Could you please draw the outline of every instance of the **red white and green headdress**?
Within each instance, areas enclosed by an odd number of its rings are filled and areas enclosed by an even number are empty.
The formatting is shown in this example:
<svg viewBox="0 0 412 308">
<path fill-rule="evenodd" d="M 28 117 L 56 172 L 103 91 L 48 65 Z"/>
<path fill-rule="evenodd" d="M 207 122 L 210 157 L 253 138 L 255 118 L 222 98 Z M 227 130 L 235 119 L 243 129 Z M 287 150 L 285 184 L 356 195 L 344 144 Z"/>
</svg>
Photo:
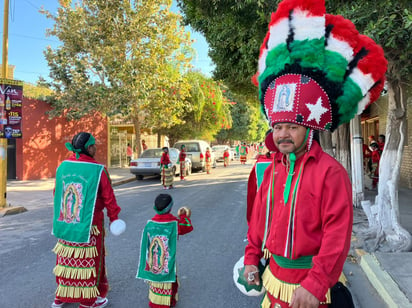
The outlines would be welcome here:
<svg viewBox="0 0 412 308">
<path fill-rule="evenodd" d="M 314 129 L 332 131 L 342 124 L 350 121 L 356 114 L 360 114 L 370 104 L 378 99 L 384 85 L 387 63 L 382 48 L 367 36 L 359 34 L 352 22 L 340 16 L 326 14 L 325 0 L 285 0 L 280 3 L 276 12 L 272 14 L 269 30 L 260 49 L 258 71 L 253 80 L 259 87 L 259 95 L 263 111 L 271 126 L 276 123 L 291 122 Z"/>
</svg>

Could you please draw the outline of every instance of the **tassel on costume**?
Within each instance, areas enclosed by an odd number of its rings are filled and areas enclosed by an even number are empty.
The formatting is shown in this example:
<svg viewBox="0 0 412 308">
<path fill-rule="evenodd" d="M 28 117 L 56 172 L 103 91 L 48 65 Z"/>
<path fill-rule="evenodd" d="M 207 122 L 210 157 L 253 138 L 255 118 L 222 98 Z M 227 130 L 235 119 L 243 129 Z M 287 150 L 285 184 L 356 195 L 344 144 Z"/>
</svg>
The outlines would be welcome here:
<svg viewBox="0 0 412 308">
<path fill-rule="evenodd" d="M 98 255 L 96 246 L 88 247 L 75 247 L 67 246 L 59 242 L 58 241 L 52 251 L 58 255 L 64 257 L 85 258 L 93 258 L 97 256 Z"/>
<path fill-rule="evenodd" d="M 172 292 L 172 283 L 165 283 L 149 282 L 149 298 L 150 302 L 159 305 L 171 306 Z"/>
<path fill-rule="evenodd" d="M 61 277 L 72 279 L 78 279 L 85 280 L 90 279 L 91 276 L 96 277 L 96 269 L 95 267 L 85 268 L 78 268 L 60 265 L 56 265 L 53 270 L 53 272 L 56 276 Z"/>
<path fill-rule="evenodd" d="M 95 298 L 100 294 L 96 286 L 88 287 L 83 287 L 67 286 L 59 285 L 56 291 L 56 295 L 59 297 L 66 298 L 83 298 L 87 299 L 91 298 Z"/>
<path fill-rule="evenodd" d="M 268 266 L 262 276 L 263 285 L 266 291 L 274 297 L 286 303 L 290 303 L 293 293 L 296 289 L 300 287 L 300 284 L 293 284 L 284 282 L 276 278 L 271 272 Z M 327 301 L 320 303 L 323 304 L 330 304 L 331 302 L 330 290 L 329 288 L 325 296 Z"/>
</svg>

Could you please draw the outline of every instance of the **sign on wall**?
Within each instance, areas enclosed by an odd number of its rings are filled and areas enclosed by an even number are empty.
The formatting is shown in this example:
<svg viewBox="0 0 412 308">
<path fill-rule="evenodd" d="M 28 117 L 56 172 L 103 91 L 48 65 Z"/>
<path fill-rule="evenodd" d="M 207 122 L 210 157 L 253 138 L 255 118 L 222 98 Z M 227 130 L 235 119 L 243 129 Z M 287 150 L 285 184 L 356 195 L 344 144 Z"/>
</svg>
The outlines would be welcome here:
<svg viewBox="0 0 412 308">
<path fill-rule="evenodd" d="M 23 90 L 23 83 L 22 81 L 7 79 L 0 78 L 0 138 L 22 138 L 22 112 Z"/>
</svg>

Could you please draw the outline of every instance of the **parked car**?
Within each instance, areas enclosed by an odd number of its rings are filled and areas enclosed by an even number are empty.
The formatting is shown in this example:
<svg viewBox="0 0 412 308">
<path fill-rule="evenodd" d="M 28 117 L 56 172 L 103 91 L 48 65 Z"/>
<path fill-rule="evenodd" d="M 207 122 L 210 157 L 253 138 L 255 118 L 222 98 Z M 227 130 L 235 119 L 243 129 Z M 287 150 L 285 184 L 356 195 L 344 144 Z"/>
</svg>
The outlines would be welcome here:
<svg viewBox="0 0 412 308">
<path fill-rule="evenodd" d="M 154 148 L 152 149 L 148 149 L 143 152 L 142 153 L 139 158 L 131 160 L 130 165 L 130 172 L 135 175 L 137 180 L 142 180 L 145 176 L 156 175 L 160 175 L 160 160 L 163 152 L 162 148 Z M 180 175 L 180 164 L 178 161 L 180 151 L 174 148 L 169 148 L 169 156 L 173 166 L 172 166 L 175 175 Z M 186 176 L 190 175 L 192 168 L 192 163 L 190 158 L 186 157 L 185 161 L 186 165 Z"/>
<path fill-rule="evenodd" d="M 192 164 L 192 170 L 200 170 L 205 171 L 205 153 L 208 146 L 210 149 L 212 160 L 212 167 L 216 169 L 216 161 L 215 154 L 212 148 L 206 141 L 200 140 L 182 140 L 175 143 L 173 147 L 180 150 L 182 145 L 185 145 L 185 148 L 187 156 L 191 160 Z"/>
<path fill-rule="evenodd" d="M 234 159 L 233 151 L 231 151 L 229 146 L 225 145 L 216 145 L 212 147 L 212 148 L 215 153 L 216 159 L 216 161 L 224 161 L 224 159 L 223 155 L 225 151 L 225 150 L 229 150 L 229 157 L 230 161 L 233 161 Z"/>
<path fill-rule="evenodd" d="M 231 147 L 233 148 L 230 148 L 230 152 L 231 151 L 233 155 L 233 159 L 238 160 L 239 158 L 239 156 L 237 152 L 235 147 Z"/>
</svg>

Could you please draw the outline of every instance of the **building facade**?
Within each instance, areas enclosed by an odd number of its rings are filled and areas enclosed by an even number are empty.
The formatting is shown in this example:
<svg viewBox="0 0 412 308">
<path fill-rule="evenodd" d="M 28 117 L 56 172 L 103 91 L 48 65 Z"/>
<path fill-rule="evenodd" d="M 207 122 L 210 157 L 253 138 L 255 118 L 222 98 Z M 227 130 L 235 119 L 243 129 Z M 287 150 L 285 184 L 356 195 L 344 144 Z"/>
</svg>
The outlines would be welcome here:
<svg viewBox="0 0 412 308">
<path fill-rule="evenodd" d="M 79 132 L 84 131 L 91 132 L 96 139 L 97 150 L 96 160 L 109 167 L 127 167 L 126 147 L 128 143 L 135 145 L 135 135 L 133 125 L 116 122 L 112 123 L 108 118 L 96 113 L 75 121 L 69 121 L 63 116 L 50 119 L 46 112 L 51 110 L 50 105 L 43 101 L 24 97 L 22 107 L 22 138 L 14 139 L 8 139 L 7 164 L 7 178 L 13 180 L 33 180 L 51 178 L 55 177 L 56 170 L 60 163 L 72 154 L 65 147 L 65 142 L 71 142 L 73 136 Z M 165 142 L 165 137 L 161 136 L 158 142 L 158 135 L 152 135 L 147 132 L 142 132 L 141 139 L 145 139 L 148 146 L 154 147 Z M 138 157 L 135 149 L 134 158 Z"/>
</svg>

